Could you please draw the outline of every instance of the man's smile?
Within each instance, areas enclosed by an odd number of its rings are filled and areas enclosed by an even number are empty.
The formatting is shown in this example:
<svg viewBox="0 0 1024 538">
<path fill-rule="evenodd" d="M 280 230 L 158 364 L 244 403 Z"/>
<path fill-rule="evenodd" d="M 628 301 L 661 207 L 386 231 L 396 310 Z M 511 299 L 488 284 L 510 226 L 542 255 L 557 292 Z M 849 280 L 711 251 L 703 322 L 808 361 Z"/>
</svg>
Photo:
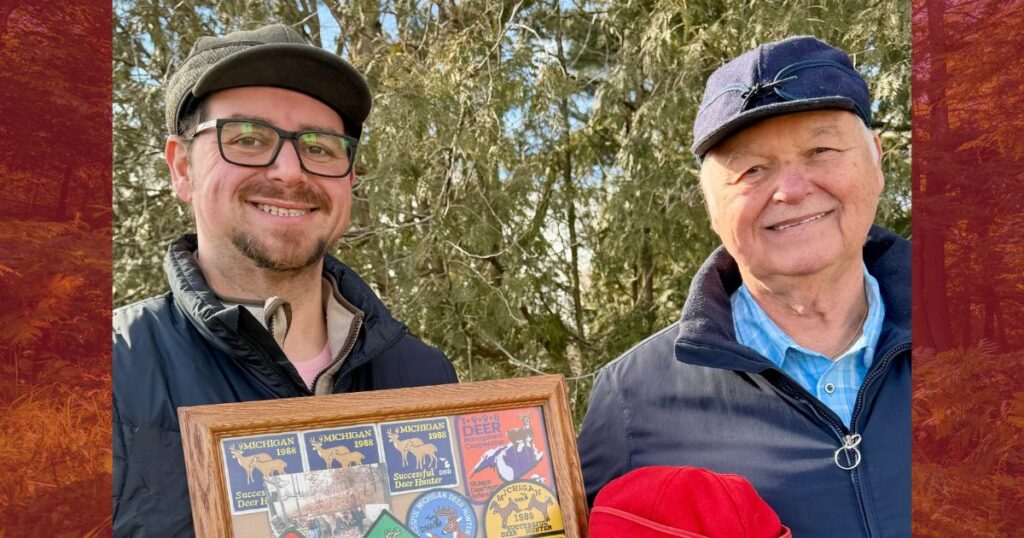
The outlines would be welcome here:
<svg viewBox="0 0 1024 538">
<path fill-rule="evenodd" d="M 317 210 L 317 208 L 294 208 L 284 207 L 280 205 L 255 202 L 249 202 L 255 207 L 266 213 L 277 216 L 284 217 L 298 217 L 309 214 Z"/>
<path fill-rule="evenodd" d="M 834 208 L 823 212 L 815 213 L 781 221 L 764 227 L 767 229 L 774 231 L 781 231 L 795 227 L 804 225 L 818 220 L 834 212 Z"/>
</svg>

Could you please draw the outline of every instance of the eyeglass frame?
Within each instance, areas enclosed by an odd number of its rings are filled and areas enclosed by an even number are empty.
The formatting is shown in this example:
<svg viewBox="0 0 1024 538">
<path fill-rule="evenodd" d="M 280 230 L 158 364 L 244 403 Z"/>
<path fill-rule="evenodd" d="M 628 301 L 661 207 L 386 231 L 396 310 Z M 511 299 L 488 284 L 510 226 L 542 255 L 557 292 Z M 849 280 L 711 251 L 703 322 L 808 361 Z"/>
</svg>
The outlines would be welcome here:
<svg viewBox="0 0 1024 538">
<path fill-rule="evenodd" d="M 196 128 L 195 132 L 186 140 L 191 141 L 210 128 L 216 127 L 218 148 L 221 156 L 224 161 L 237 166 L 256 168 L 260 168 L 272 165 L 277 159 L 284 144 L 285 140 L 291 139 L 301 169 L 307 173 L 323 177 L 334 178 L 342 178 L 348 176 L 353 170 L 358 140 L 348 135 L 326 131 L 309 130 L 299 131 L 287 131 L 264 121 L 242 118 L 220 118 L 201 123 Z M 222 129 L 225 124 L 236 122 L 252 123 L 270 128 L 278 134 L 279 139 L 270 159 L 266 164 L 259 165 L 239 163 L 227 158 L 224 151 L 221 136 Z M 323 134 L 340 137 L 349 143 L 348 157 L 349 161 L 348 167 L 344 173 L 339 175 L 330 175 L 311 171 L 304 164 L 298 144 L 299 137 L 306 134 Z"/>
</svg>

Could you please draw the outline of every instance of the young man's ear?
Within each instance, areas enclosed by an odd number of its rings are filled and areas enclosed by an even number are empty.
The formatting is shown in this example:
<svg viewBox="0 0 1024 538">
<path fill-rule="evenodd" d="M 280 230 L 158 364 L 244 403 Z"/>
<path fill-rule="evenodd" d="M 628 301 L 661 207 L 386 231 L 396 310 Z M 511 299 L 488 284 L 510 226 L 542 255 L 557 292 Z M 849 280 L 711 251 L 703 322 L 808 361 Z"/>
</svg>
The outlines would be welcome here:
<svg viewBox="0 0 1024 538">
<path fill-rule="evenodd" d="M 352 169 L 349 177 L 351 182 L 351 186 L 354 190 L 358 183 L 358 177 L 366 172 L 365 166 L 358 160 L 352 164 Z"/>
<path fill-rule="evenodd" d="M 192 184 L 190 174 L 188 158 L 188 146 L 180 137 L 173 135 L 168 137 L 165 148 L 165 159 L 169 168 L 173 187 L 178 197 L 186 203 L 191 203 L 192 197 Z"/>
</svg>

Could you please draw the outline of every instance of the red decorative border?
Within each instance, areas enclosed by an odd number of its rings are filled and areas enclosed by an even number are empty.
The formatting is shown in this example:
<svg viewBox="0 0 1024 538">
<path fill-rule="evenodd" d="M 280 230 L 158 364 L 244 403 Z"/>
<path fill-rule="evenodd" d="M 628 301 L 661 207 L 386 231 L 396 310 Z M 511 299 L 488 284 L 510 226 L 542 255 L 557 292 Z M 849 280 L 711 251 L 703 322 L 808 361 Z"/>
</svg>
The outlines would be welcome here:
<svg viewBox="0 0 1024 538">
<path fill-rule="evenodd" d="M 0 536 L 101 536 L 110 534 L 111 508 L 110 340 L 111 288 L 111 5 L 109 1 L 31 2 L 14 0 L 0 3 L 0 158 L 0 378 Z"/>
<path fill-rule="evenodd" d="M 913 216 L 914 428 L 914 536 L 1017 536 L 1024 527 L 1024 457 L 1024 295 L 1024 180 L 1019 163 L 1024 157 L 1021 129 L 1024 124 L 1024 71 L 1019 60 L 1024 52 L 1024 2 L 992 0 L 962 2 L 955 0 L 915 0 L 913 4 Z"/>
</svg>

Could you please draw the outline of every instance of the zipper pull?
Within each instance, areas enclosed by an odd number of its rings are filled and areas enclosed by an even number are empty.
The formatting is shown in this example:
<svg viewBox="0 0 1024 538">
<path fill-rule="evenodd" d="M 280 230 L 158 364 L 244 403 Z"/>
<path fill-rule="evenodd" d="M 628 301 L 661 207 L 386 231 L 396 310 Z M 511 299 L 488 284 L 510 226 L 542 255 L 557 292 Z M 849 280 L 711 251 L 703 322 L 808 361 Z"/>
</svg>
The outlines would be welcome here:
<svg viewBox="0 0 1024 538">
<path fill-rule="evenodd" d="M 861 435 L 853 433 L 845 436 L 843 440 L 843 445 L 834 452 L 834 460 L 837 466 L 844 470 L 850 471 L 858 467 L 861 462 L 862 457 L 858 447 L 862 440 Z"/>
</svg>

